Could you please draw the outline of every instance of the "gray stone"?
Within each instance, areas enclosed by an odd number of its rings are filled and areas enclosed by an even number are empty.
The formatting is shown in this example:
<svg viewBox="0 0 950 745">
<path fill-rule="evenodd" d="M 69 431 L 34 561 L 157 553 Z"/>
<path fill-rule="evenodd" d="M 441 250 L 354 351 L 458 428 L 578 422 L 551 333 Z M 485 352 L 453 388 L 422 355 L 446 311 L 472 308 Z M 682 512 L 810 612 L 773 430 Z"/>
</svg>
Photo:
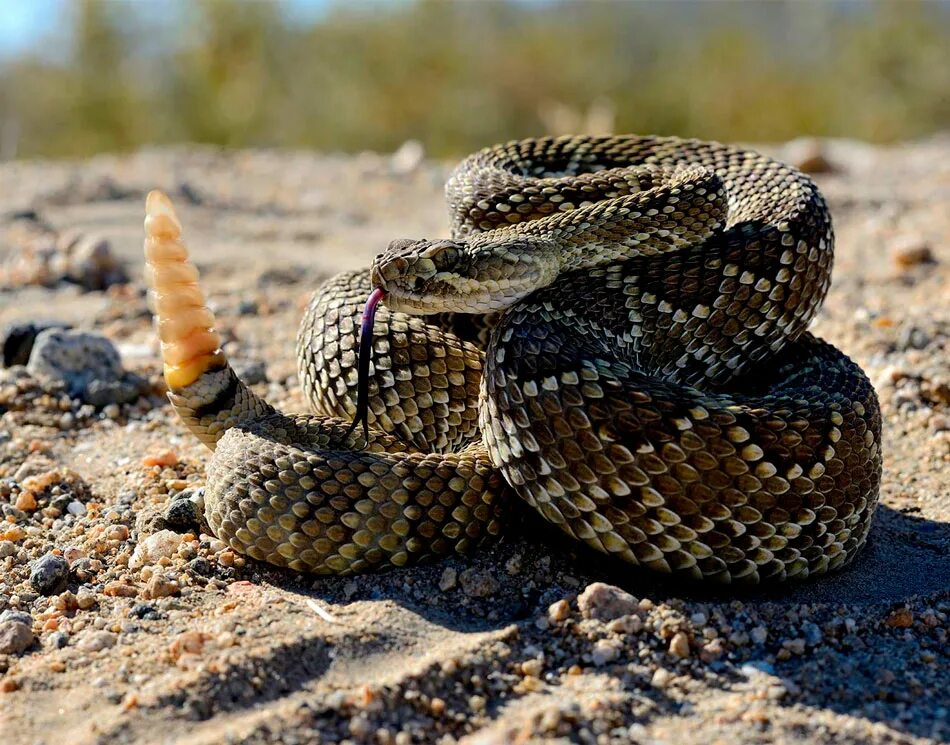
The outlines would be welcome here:
<svg viewBox="0 0 950 745">
<path fill-rule="evenodd" d="M 65 590 L 69 573 L 69 565 L 63 557 L 52 554 L 47 554 L 33 563 L 30 578 L 30 583 L 37 592 L 47 596 L 59 593 Z"/>
<path fill-rule="evenodd" d="M 0 654 L 20 654 L 31 646 L 34 640 L 34 636 L 31 627 L 28 625 L 16 620 L 0 621 Z"/>
<path fill-rule="evenodd" d="M 144 390 L 146 383 L 141 377 L 127 372 L 123 369 L 119 354 L 110 340 L 98 334 L 64 329 L 48 329 L 37 335 L 26 370 L 36 377 L 63 383 L 71 396 L 79 398 L 85 403 L 98 407 L 134 401 Z"/>
</svg>

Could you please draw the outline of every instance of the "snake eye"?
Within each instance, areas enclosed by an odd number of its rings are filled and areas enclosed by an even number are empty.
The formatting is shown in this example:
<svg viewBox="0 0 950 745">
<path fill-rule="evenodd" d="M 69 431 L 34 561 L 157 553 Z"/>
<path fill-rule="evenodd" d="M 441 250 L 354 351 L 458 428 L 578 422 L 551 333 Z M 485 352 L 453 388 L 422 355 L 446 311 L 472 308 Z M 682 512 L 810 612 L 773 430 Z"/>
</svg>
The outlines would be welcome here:
<svg viewBox="0 0 950 745">
<path fill-rule="evenodd" d="M 431 260 L 438 271 L 443 271 L 451 269 L 457 264 L 460 256 L 460 251 L 458 245 L 451 241 L 441 241 L 431 246 L 424 255 Z"/>
<path fill-rule="evenodd" d="M 423 288 L 425 284 L 425 279 L 419 276 L 413 277 L 412 287 L 413 291 L 420 292 Z"/>
</svg>

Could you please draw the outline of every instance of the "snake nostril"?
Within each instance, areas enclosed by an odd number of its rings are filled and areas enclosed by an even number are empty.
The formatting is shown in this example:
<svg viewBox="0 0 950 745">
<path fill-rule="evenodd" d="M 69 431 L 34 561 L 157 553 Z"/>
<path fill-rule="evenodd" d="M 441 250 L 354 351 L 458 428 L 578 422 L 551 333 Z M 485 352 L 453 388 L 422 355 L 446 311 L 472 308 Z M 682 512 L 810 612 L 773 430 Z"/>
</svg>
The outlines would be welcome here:
<svg viewBox="0 0 950 745">
<path fill-rule="evenodd" d="M 414 291 L 421 291 L 425 285 L 425 281 L 421 276 L 417 276 L 413 278 L 412 287 Z"/>
</svg>

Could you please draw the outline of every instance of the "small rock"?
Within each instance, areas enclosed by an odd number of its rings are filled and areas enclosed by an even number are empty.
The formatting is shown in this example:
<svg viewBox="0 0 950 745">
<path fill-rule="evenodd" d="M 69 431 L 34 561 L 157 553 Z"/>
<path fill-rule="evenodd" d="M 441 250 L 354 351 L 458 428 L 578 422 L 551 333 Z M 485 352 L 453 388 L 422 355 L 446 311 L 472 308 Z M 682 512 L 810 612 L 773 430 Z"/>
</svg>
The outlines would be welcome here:
<svg viewBox="0 0 950 745">
<path fill-rule="evenodd" d="M 87 557 L 81 557 L 70 564 L 70 575 L 73 580 L 79 583 L 84 583 L 92 581 L 103 566 L 101 561 Z"/>
<path fill-rule="evenodd" d="M 595 666 L 600 667 L 605 665 L 619 658 L 622 646 L 619 641 L 611 639 L 600 639 L 595 643 L 591 652 L 591 661 Z"/>
<path fill-rule="evenodd" d="M 766 627 L 760 626 L 752 628 L 749 634 L 752 642 L 757 645 L 761 645 L 765 643 L 768 637 L 768 631 Z"/>
<path fill-rule="evenodd" d="M 407 175 L 413 172 L 420 167 L 424 160 L 425 156 L 425 151 L 423 146 L 419 141 L 411 139 L 406 141 L 394 152 L 390 158 L 390 168 L 392 173 L 396 175 Z"/>
<path fill-rule="evenodd" d="M 804 637 L 806 643 L 811 646 L 816 646 L 822 641 L 823 635 L 821 629 L 816 624 L 809 622 L 802 623 L 802 630 Z"/>
<path fill-rule="evenodd" d="M 15 621 L 26 624 L 28 626 L 32 626 L 33 620 L 31 615 L 23 611 L 9 609 L 0 613 L 0 623 L 8 621 Z"/>
<path fill-rule="evenodd" d="M 177 581 L 167 579 L 160 574 L 155 574 L 148 582 L 145 589 L 144 596 L 147 599 L 154 599 L 173 596 L 180 593 L 180 587 Z"/>
<path fill-rule="evenodd" d="M 763 660 L 753 660 L 744 664 L 739 668 L 739 672 L 748 678 L 752 678 L 758 675 L 764 675 L 775 676 L 775 669 L 773 665 Z"/>
<path fill-rule="evenodd" d="M 23 491 L 18 495 L 14 504 L 15 508 L 22 511 L 29 512 L 36 510 L 38 505 L 34 495 L 31 491 Z"/>
<path fill-rule="evenodd" d="M 70 395 L 94 406 L 102 407 L 112 403 L 120 404 L 134 401 L 145 388 L 146 382 L 138 376 L 124 371 L 119 354 L 110 340 L 98 334 L 53 328 L 41 332 L 36 338 L 26 370 L 36 377 L 62 382 Z"/>
<path fill-rule="evenodd" d="M 164 511 L 163 516 L 168 527 L 178 533 L 200 533 L 203 521 L 203 517 L 195 491 L 187 489 L 178 494 L 176 498 L 169 502 Z"/>
<path fill-rule="evenodd" d="M 114 633 L 102 630 L 97 631 L 92 631 L 84 635 L 77 644 L 77 647 L 85 651 L 94 652 L 113 647 L 117 641 L 117 637 Z"/>
<path fill-rule="evenodd" d="M 900 608 L 891 612 L 885 620 L 885 624 L 892 628 L 910 628 L 913 624 L 913 614 L 908 608 Z"/>
<path fill-rule="evenodd" d="M 103 237 L 73 230 L 65 232 L 60 236 L 57 242 L 60 255 L 57 265 L 61 270 L 64 278 L 76 283 L 86 290 L 103 290 L 114 284 L 120 284 L 128 281 L 128 275 L 112 251 L 109 241 Z"/>
<path fill-rule="evenodd" d="M 95 594 L 84 588 L 79 590 L 76 596 L 76 601 L 77 607 L 81 610 L 87 610 L 93 607 L 96 603 L 96 599 Z"/>
<path fill-rule="evenodd" d="M 169 644 L 169 652 L 172 658 L 177 660 L 184 654 L 198 655 L 202 653 L 205 643 L 211 638 L 205 633 L 193 630 L 189 630 L 181 633 Z"/>
<path fill-rule="evenodd" d="M 183 536 L 171 530 L 160 530 L 138 544 L 129 561 L 129 568 L 138 569 L 147 564 L 153 563 L 162 558 L 170 558 L 177 552 Z"/>
<path fill-rule="evenodd" d="M 265 363 L 261 360 L 251 359 L 237 359 L 230 362 L 232 367 L 239 378 L 247 385 L 252 385 L 268 382 Z"/>
<path fill-rule="evenodd" d="M 34 637 L 31 626 L 18 620 L 7 620 L 0 623 L 0 654 L 8 654 L 13 655 L 20 654 L 33 644 Z"/>
<path fill-rule="evenodd" d="M 801 638 L 796 638 L 794 639 L 786 640 L 782 642 L 782 647 L 792 653 L 792 654 L 799 655 L 803 654 L 805 650 L 805 640 Z"/>
<path fill-rule="evenodd" d="M 16 553 L 16 546 L 12 541 L 4 540 L 0 542 L 0 559 L 12 556 Z"/>
<path fill-rule="evenodd" d="M 588 586 L 578 597 L 577 601 L 579 610 L 584 618 L 606 621 L 634 613 L 638 610 L 638 600 L 628 593 L 614 586 L 599 582 L 595 582 Z"/>
<path fill-rule="evenodd" d="M 442 573 L 439 582 L 439 589 L 445 592 L 450 590 L 456 587 L 458 574 L 454 568 L 448 567 Z"/>
<path fill-rule="evenodd" d="M 549 606 L 547 614 L 548 620 L 552 623 L 561 623 L 569 617 L 571 612 L 570 605 L 566 599 L 560 599 Z"/>
<path fill-rule="evenodd" d="M 725 644 L 721 638 L 716 638 L 705 643 L 702 648 L 700 654 L 700 658 L 703 662 L 708 663 L 718 660 L 725 652 Z"/>
<path fill-rule="evenodd" d="M 460 575 L 458 579 L 465 594 L 471 597 L 489 597 L 498 591 L 499 585 L 489 572 L 472 568 L 463 571 Z"/>
<path fill-rule="evenodd" d="M 166 449 L 157 453 L 148 455 L 142 461 L 143 465 L 148 467 L 155 466 L 165 467 L 168 466 L 174 466 L 178 464 L 179 460 L 176 453 L 170 449 Z"/>
<path fill-rule="evenodd" d="M 689 638 L 685 632 L 679 631 L 672 638 L 669 645 L 669 653 L 673 656 L 679 659 L 683 659 L 690 656 L 690 649 Z"/>
<path fill-rule="evenodd" d="M 60 649 L 64 648 L 68 645 L 69 637 L 68 633 L 61 631 L 56 631 L 49 635 L 46 640 L 46 645 L 52 649 Z"/>
<path fill-rule="evenodd" d="M 909 240 L 894 247 L 891 251 L 891 258 L 894 264 L 900 269 L 909 269 L 924 264 L 933 264 L 937 263 L 931 247 L 927 243 L 915 240 Z"/>
<path fill-rule="evenodd" d="M 801 138 L 789 142 L 786 146 L 785 158 L 793 165 L 804 173 L 817 174 L 832 172 L 835 168 L 825 153 L 823 142 L 814 138 Z"/>
<path fill-rule="evenodd" d="M 160 611 L 152 603 L 138 603 L 130 610 L 130 616 L 142 620 L 160 620 L 164 618 L 164 614 Z"/>
<path fill-rule="evenodd" d="M 607 625 L 608 630 L 614 633 L 629 634 L 636 634 L 643 630 L 644 626 L 643 619 L 638 615 L 622 616 L 611 621 Z"/>
<path fill-rule="evenodd" d="M 104 595 L 112 597 L 136 597 L 139 591 L 133 586 L 120 580 L 116 580 L 107 583 L 102 591 Z"/>
<path fill-rule="evenodd" d="M 661 690 L 667 688 L 673 681 L 675 676 L 668 670 L 664 668 L 658 668 L 654 673 L 651 679 L 652 686 Z"/>
<path fill-rule="evenodd" d="M 188 562 L 187 567 L 188 571 L 195 575 L 206 577 L 211 577 L 214 573 L 214 569 L 211 563 L 203 557 L 198 557 Z"/>
<path fill-rule="evenodd" d="M 56 594 L 66 589 L 69 572 L 69 565 L 62 557 L 50 553 L 43 556 L 32 565 L 30 580 L 32 587 L 39 593 L 47 596 Z"/>
</svg>

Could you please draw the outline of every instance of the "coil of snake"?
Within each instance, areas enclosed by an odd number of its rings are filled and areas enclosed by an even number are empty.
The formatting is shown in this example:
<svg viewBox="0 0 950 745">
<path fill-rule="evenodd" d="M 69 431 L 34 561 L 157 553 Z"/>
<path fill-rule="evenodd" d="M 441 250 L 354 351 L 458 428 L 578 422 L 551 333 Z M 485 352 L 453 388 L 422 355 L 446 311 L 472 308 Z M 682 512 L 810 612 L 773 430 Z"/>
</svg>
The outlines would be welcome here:
<svg viewBox="0 0 950 745">
<path fill-rule="evenodd" d="M 315 291 L 298 334 L 298 375 L 315 414 L 280 414 L 240 381 L 227 362 L 170 202 L 156 191 L 147 199 L 147 272 L 172 404 L 188 428 L 213 450 L 203 505 L 210 528 L 235 550 L 271 564 L 318 573 L 349 574 L 468 550 L 501 532 L 513 493 L 572 538 L 615 558 L 650 569 L 715 582 L 773 582 L 816 575 L 848 564 L 865 543 L 878 496 L 881 472 L 880 415 L 875 392 L 856 363 L 806 331 L 828 290 L 834 238 L 826 203 L 813 182 L 797 170 L 749 150 L 675 137 L 580 137 L 525 139 L 483 150 L 460 163 L 445 188 L 452 221 L 451 239 L 394 241 L 368 271 L 340 275 Z"/>
</svg>

